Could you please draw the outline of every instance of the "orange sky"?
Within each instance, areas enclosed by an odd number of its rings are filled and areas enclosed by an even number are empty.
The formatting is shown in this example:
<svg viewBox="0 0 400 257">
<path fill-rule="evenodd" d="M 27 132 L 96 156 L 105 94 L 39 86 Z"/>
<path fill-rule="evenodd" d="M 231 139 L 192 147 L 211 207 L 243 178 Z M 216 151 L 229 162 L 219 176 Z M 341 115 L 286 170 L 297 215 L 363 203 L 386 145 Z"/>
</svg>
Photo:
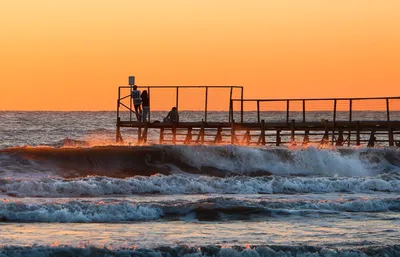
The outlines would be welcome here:
<svg viewBox="0 0 400 257">
<path fill-rule="evenodd" d="M 246 98 L 259 98 L 400 96 L 400 1 L 380 0 L 305 0 L 301 1 L 285 0 L 274 1 L 258 0 L 148 0 L 144 1 L 126 0 L 107 1 L 103 0 L 15 0 L 2 2 L 0 12 L 0 110 L 115 110 L 117 86 L 127 84 L 128 75 L 135 75 L 137 84 L 172 85 L 244 85 Z M 157 103 L 167 109 L 170 103 Z"/>
</svg>

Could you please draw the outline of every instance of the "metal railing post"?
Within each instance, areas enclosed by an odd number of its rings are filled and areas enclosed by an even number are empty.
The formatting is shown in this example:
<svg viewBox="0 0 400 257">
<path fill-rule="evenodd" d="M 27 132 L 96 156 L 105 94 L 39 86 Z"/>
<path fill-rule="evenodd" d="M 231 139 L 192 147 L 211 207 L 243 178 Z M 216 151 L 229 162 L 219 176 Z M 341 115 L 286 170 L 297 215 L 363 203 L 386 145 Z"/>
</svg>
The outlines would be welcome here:
<svg viewBox="0 0 400 257">
<path fill-rule="evenodd" d="M 337 99 L 334 99 L 334 104 L 333 119 L 334 124 L 336 121 L 336 117 L 337 103 Z"/>
<path fill-rule="evenodd" d="M 389 104 L 389 100 L 390 99 L 386 98 L 386 107 L 387 117 L 387 121 L 390 121 L 390 111 Z"/>
<path fill-rule="evenodd" d="M 241 123 L 243 123 L 243 88 L 241 88 Z"/>
<path fill-rule="evenodd" d="M 232 95 L 233 87 L 231 87 L 230 90 L 230 95 L 229 110 L 229 123 L 233 121 L 233 106 Z"/>
<path fill-rule="evenodd" d="M 289 123 L 289 106 L 290 108 L 289 104 L 289 100 L 286 100 L 287 104 L 285 105 L 287 105 L 286 112 L 286 122 Z"/>
<path fill-rule="evenodd" d="M 151 111 L 150 104 L 151 100 L 150 95 L 150 87 L 148 87 L 148 98 L 149 102 L 148 105 L 149 103 L 148 110 L 148 122 L 151 122 Z"/>
<path fill-rule="evenodd" d="M 335 137 L 335 133 L 336 119 L 336 115 L 337 103 L 337 99 L 334 99 L 334 103 L 333 118 L 333 122 L 332 137 L 332 145 L 334 145 Z"/>
<path fill-rule="evenodd" d="M 130 123 L 132 120 L 132 100 L 133 102 L 132 95 L 132 86 L 130 86 L 130 94 L 129 98 L 130 104 Z"/>
<path fill-rule="evenodd" d="M 121 90 L 120 86 L 118 89 L 118 93 L 117 108 L 117 121 L 119 117 L 120 103 L 120 88 Z"/>
<path fill-rule="evenodd" d="M 179 88 L 177 85 L 176 90 L 176 103 L 175 107 L 179 110 L 179 107 L 178 109 L 179 106 L 178 107 L 179 104 Z"/>
<path fill-rule="evenodd" d="M 205 96 L 205 122 L 207 122 L 207 116 L 208 102 L 208 87 L 206 87 Z"/>
<path fill-rule="evenodd" d="M 349 120 L 351 123 L 352 119 L 352 99 L 350 99 L 349 102 Z"/>
</svg>

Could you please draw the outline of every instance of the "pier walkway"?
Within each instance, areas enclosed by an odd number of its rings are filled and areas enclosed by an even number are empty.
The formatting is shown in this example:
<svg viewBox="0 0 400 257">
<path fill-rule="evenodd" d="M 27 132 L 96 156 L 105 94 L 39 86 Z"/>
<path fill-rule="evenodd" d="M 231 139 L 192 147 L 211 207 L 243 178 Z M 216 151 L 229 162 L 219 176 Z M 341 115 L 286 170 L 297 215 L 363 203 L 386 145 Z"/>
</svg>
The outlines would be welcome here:
<svg viewBox="0 0 400 257">
<path fill-rule="evenodd" d="M 152 133 L 152 143 L 167 144 L 228 144 L 270 146 L 295 145 L 306 145 L 310 144 L 344 146 L 400 146 L 400 97 L 346 98 L 278 99 L 243 99 L 243 87 L 239 86 L 138 86 L 138 90 L 147 90 L 150 98 L 150 112 L 148 122 L 137 122 L 131 98 L 132 86 L 120 86 L 118 90 L 116 133 L 116 140 L 120 142 L 124 140 L 123 129 L 127 130 L 130 138 L 134 137 L 137 143 L 149 143 L 149 134 Z M 179 113 L 197 113 L 197 119 L 184 120 L 177 123 L 168 123 L 152 120 L 153 114 L 159 112 L 151 110 L 151 106 L 158 100 L 156 92 L 168 92 L 169 96 L 173 95 L 173 105 L 178 108 Z M 180 105 L 184 100 L 179 98 L 192 89 L 196 90 L 196 99 L 204 99 L 203 108 L 196 107 L 195 111 L 186 110 L 180 111 Z M 217 112 L 209 111 L 210 105 L 220 104 L 221 100 L 226 103 L 226 110 Z M 210 92 L 219 97 L 211 97 L 215 104 L 210 100 Z"/>
</svg>

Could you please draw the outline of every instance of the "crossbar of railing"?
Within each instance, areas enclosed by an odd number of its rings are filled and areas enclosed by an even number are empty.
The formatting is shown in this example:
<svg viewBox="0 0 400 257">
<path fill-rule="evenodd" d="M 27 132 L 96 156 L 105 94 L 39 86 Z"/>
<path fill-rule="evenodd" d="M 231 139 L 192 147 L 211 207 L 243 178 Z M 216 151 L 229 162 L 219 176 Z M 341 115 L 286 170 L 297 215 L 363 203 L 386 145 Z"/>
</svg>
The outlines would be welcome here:
<svg viewBox="0 0 400 257">
<path fill-rule="evenodd" d="M 392 97 L 370 97 L 350 98 L 287 98 L 277 99 L 273 98 L 269 99 L 247 98 L 242 100 L 239 98 L 232 98 L 233 101 L 244 101 L 242 102 L 255 101 L 265 102 L 270 101 L 268 102 L 275 101 L 304 101 L 302 100 L 311 101 L 317 101 L 340 100 L 384 100 L 388 99 L 389 100 L 396 99 L 400 99 L 400 96 L 396 96 Z"/>
<path fill-rule="evenodd" d="M 290 119 L 290 112 L 294 112 L 290 108 L 290 102 L 302 102 L 302 109 L 297 111 L 302 112 L 302 121 L 306 123 L 306 113 L 310 111 L 317 111 L 319 110 L 306 110 L 306 102 L 327 101 L 333 103 L 333 108 L 325 109 L 319 111 L 326 111 L 333 112 L 332 120 L 336 123 L 338 110 L 337 109 L 337 105 L 339 101 L 344 102 L 348 102 L 349 106 L 348 110 L 349 114 L 348 121 L 353 121 L 353 115 L 352 115 L 355 110 L 353 108 L 353 104 L 358 101 L 380 101 L 385 100 L 385 105 L 379 111 L 386 111 L 386 120 L 390 121 L 391 112 L 390 107 L 390 100 L 400 100 L 399 95 L 394 97 L 373 97 L 351 98 L 305 98 L 283 99 L 231 99 L 230 107 L 231 105 L 230 116 L 233 121 L 233 107 L 235 102 L 240 102 L 240 110 L 241 122 L 243 122 L 243 104 L 247 102 L 252 102 L 256 103 L 257 118 L 257 122 L 260 123 L 261 117 L 262 108 L 260 107 L 260 103 L 269 102 L 279 102 L 286 103 L 286 109 L 285 107 L 286 115 L 286 122 L 289 123 Z"/>
<path fill-rule="evenodd" d="M 139 88 L 165 88 L 163 89 L 168 88 L 232 88 L 241 89 L 244 87 L 240 86 L 215 86 L 217 85 L 211 86 L 176 86 L 170 85 L 166 86 L 160 85 L 162 86 L 152 86 L 142 85 L 140 86 L 136 86 Z M 126 88 L 127 89 L 132 88 L 129 86 L 119 86 L 120 89 Z"/>
<path fill-rule="evenodd" d="M 161 85 L 162 86 L 156 86 L 142 85 L 136 87 L 141 88 L 147 88 L 149 97 L 150 97 L 150 88 L 157 89 L 176 89 L 176 100 L 175 107 L 179 110 L 179 89 L 183 89 L 204 88 L 205 90 L 205 94 L 204 117 L 204 121 L 207 122 L 208 106 L 208 89 L 230 89 L 229 104 L 230 104 L 229 109 L 229 121 L 231 121 L 232 107 L 231 103 L 232 101 L 232 93 L 233 89 L 240 89 L 241 93 L 240 100 L 243 100 L 243 86 L 215 86 L 217 85 L 211 86 L 201 86 L 197 85 L 189 86 L 179 86 L 169 85 L 165 86 Z M 120 115 L 120 108 L 121 106 L 125 108 L 130 111 L 130 121 L 132 121 L 132 113 L 136 113 L 132 108 L 132 100 L 130 99 L 129 107 L 121 102 L 123 100 L 131 97 L 132 91 L 132 86 L 119 86 L 118 89 L 117 113 L 117 120 L 120 120 L 119 113 Z M 121 90 L 126 89 L 131 90 L 131 94 L 121 97 Z M 148 111 L 149 119 L 150 123 L 151 111 L 149 105 L 149 113 Z M 240 120 L 243 122 L 243 115 Z M 241 110 L 243 114 L 243 104 Z"/>
</svg>

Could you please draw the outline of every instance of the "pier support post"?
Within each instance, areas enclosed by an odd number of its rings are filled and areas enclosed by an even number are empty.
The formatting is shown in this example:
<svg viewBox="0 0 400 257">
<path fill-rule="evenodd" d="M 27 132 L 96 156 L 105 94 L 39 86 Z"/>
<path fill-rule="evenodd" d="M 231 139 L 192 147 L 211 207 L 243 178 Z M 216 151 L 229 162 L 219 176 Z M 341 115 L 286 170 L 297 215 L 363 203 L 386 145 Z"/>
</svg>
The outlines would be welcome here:
<svg viewBox="0 0 400 257">
<path fill-rule="evenodd" d="M 220 127 L 218 127 L 216 136 L 214 140 L 215 145 L 216 144 L 219 144 L 222 140 L 222 128 Z"/>
<path fill-rule="evenodd" d="M 278 130 L 276 132 L 276 146 L 279 146 L 281 142 L 281 138 L 280 133 L 282 131 Z"/>
<path fill-rule="evenodd" d="M 374 147 L 374 146 L 376 139 L 375 135 L 375 131 L 372 130 L 370 136 L 367 147 Z"/>
<path fill-rule="evenodd" d="M 142 141 L 141 137 L 142 135 L 141 136 L 142 132 L 142 127 L 138 127 L 138 140 L 137 141 L 139 145 Z"/>
<path fill-rule="evenodd" d="M 395 145 L 394 143 L 393 128 L 392 130 L 391 125 L 389 125 L 388 128 L 388 134 L 389 146 L 393 146 Z"/>
<path fill-rule="evenodd" d="M 292 146 L 296 146 L 297 145 L 295 139 L 295 121 L 296 120 L 292 119 L 291 126 L 291 137 L 290 141 Z"/>
<path fill-rule="evenodd" d="M 121 135 L 120 128 L 120 117 L 117 118 L 116 131 L 116 142 L 119 143 L 123 143 L 123 139 Z"/>
<path fill-rule="evenodd" d="M 231 144 L 233 145 L 237 143 L 236 135 L 235 130 L 235 124 L 233 123 L 231 123 Z"/>
<path fill-rule="evenodd" d="M 356 145 L 359 146 L 360 146 L 360 124 L 357 120 L 356 131 Z"/>
<path fill-rule="evenodd" d="M 184 143 L 186 145 L 190 145 L 192 138 L 192 128 L 188 128 L 188 130 Z"/>
<path fill-rule="evenodd" d="M 163 144 L 164 140 L 164 128 L 160 128 L 160 138 L 159 143 L 162 144 Z"/>
<path fill-rule="evenodd" d="M 324 120 L 325 124 L 325 130 L 324 135 L 321 141 L 321 145 L 325 145 L 329 144 L 329 136 L 328 125 L 328 121 L 326 120 Z"/>
<path fill-rule="evenodd" d="M 261 144 L 264 145 L 266 144 L 265 139 L 265 120 L 262 120 L 261 123 L 261 133 L 260 137 L 261 141 Z"/>
<path fill-rule="evenodd" d="M 176 127 L 174 124 L 172 127 L 172 144 L 174 144 L 175 146 L 176 142 Z"/>
<path fill-rule="evenodd" d="M 302 145 L 305 146 L 307 146 L 309 142 L 309 130 L 305 130 L 305 135 L 304 136 Z"/>
<path fill-rule="evenodd" d="M 147 143 L 148 128 L 148 124 L 146 123 L 144 127 L 144 129 L 141 136 L 141 143 Z"/>
<path fill-rule="evenodd" d="M 241 144 L 244 144 L 249 145 L 251 138 L 250 133 L 250 129 L 247 129 L 242 139 Z"/>
<path fill-rule="evenodd" d="M 336 142 L 336 146 L 343 146 L 344 140 L 343 134 L 343 130 L 339 130 L 338 133 L 338 138 Z"/>
</svg>

